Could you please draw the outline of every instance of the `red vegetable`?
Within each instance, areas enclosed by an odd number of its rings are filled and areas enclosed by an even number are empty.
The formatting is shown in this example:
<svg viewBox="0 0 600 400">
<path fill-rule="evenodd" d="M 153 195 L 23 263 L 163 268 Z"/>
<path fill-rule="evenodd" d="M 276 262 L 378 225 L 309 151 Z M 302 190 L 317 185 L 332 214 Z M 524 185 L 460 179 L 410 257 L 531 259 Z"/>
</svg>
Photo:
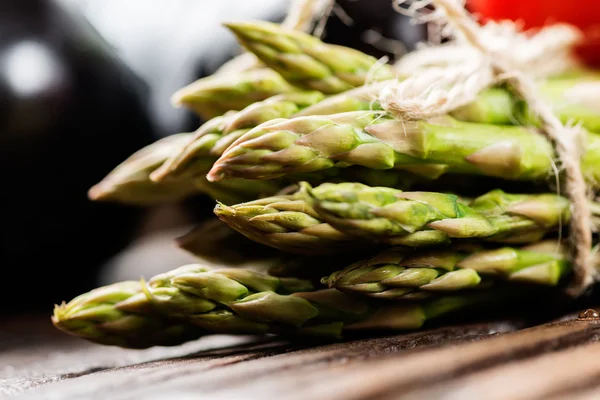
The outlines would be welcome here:
<svg viewBox="0 0 600 400">
<path fill-rule="evenodd" d="M 467 5 L 470 11 L 480 16 L 482 22 L 489 21 L 510 20 L 517 21 L 523 24 L 524 29 L 537 28 L 559 22 L 571 24 L 581 29 L 585 35 L 585 41 L 576 50 L 577 54 L 588 64 L 600 67 L 600 0 L 581 0 L 577 1 L 555 0 L 468 0 Z"/>
</svg>

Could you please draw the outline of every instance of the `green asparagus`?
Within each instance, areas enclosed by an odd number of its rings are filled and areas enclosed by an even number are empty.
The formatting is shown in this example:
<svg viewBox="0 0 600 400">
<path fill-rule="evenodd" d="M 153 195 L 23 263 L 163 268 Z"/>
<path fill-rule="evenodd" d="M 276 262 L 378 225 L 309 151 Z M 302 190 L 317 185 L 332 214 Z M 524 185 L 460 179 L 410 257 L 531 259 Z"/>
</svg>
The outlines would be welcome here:
<svg viewBox="0 0 600 400">
<path fill-rule="evenodd" d="M 421 328 L 426 321 L 454 312 L 505 304 L 508 299 L 499 292 L 490 291 L 441 297 L 411 304 L 386 304 L 354 298 L 334 289 L 314 290 L 303 281 L 295 279 L 279 279 L 255 272 L 236 269 L 208 270 L 200 265 L 188 265 L 154 277 L 146 284 L 135 282 L 122 282 L 91 291 L 55 308 L 52 322 L 59 329 L 67 333 L 96 343 L 123 347 L 138 348 L 179 344 L 211 333 L 244 334 L 275 333 L 289 335 L 307 335 L 339 338 L 344 330 L 377 329 L 412 330 Z"/>
<path fill-rule="evenodd" d="M 554 194 L 507 194 L 500 190 L 491 191 L 470 201 L 451 194 L 431 192 L 407 192 L 385 187 L 371 187 L 357 183 L 322 184 L 314 189 L 304 182 L 300 191 L 291 195 L 271 197 L 231 206 L 217 204 L 214 211 L 219 218 L 231 227 L 256 242 L 288 252 L 303 254 L 322 254 L 363 250 L 377 243 L 415 247 L 442 245 L 457 240 L 462 241 L 473 239 L 488 242 L 520 244 L 532 243 L 568 224 L 570 215 L 568 199 Z M 600 205 L 591 202 L 591 208 L 594 215 L 600 215 Z"/>
<path fill-rule="evenodd" d="M 106 286 L 77 297 L 68 303 L 55 307 L 52 323 L 61 330 L 97 343 L 125 347 L 142 348 L 160 345 L 176 345 L 217 330 L 209 329 L 211 316 L 224 312 L 223 305 L 236 301 L 252 293 L 268 291 L 286 293 L 297 291 L 312 290 L 312 285 L 307 281 L 290 278 L 281 279 L 242 269 L 219 269 L 213 270 L 198 264 L 190 264 L 154 277 L 146 284 L 133 281 L 128 281 Z M 228 321 L 228 333 L 264 333 L 263 325 L 235 317 Z M 209 321 L 205 323 L 203 317 L 206 313 Z"/>
<path fill-rule="evenodd" d="M 580 88 L 590 85 L 597 88 L 600 81 L 600 75 L 597 71 L 593 74 L 581 77 L 556 79 L 545 81 L 539 85 L 538 90 L 543 99 L 546 101 L 563 123 L 579 123 L 581 126 L 590 131 L 600 133 L 600 107 L 595 102 L 595 106 L 578 97 L 577 92 Z M 530 120 L 537 121 L 537 117 L 533 116 L 532 112 L 523 104 L 523 109 L 522 114 Z M 593 97 L 597 98 L 597 94 Z"/>
<path fill-rule="evenodd" d="M 90 188 L 88 195 L 92 200 L 118 202 L 127 204 L 144 205 L 176 201 L 200 191 L 197 186 L 198 179 L 189 179 L 181 181 L 166 180 L 158 184 L 151 181 L 148 176 L 161 165 L 169 155 L 181 149 L 191 139 L 192 133 L 180 133 L 163 138 L 143 148 L 132 155 L 111 171 L 102 181 Z"/>
<path fill-rule="evenodd" d="M 149 315 L 128 312 L 126 305 L 129 300 L 143 295 L 141 283 L 134 281 L 126 281 L 92 290 L 88 293 L 79 296 L 69 302 L 55 307 L 52 321 L 55 327 L 68 334 L 80 337 L 89 341 L 100 344 L 140 349 L 155 346 L 174 346 L 198 338 L 204 334 L 203 330 L 186 322 L 169 320 L 158 315 Z"/>
<path fill-rule="evenodd" d="M 321 93 L 314 91 L 300 91 L 276 95 L 255 103 L 251 104 L 237 112 L 231 111 L 221 116 L 213 118 L 202 125 L 189 140 L 187 144 L 180 149 L 171 153 L 169 158 L 151 176 L 152 180 L 159 182 L 165 179 L 180 176 L 204 176 L 210 168 L 206 169 L 206 165 L 211 165 L 231 143 L 240 137 L 250 129 L 273 119 L 290 117 L 302 109 L 318 102 L 325 96 Z"/>
<path fill-rule="evenodd" d="M 256 270 L 266 270 L 271 267 L 279 266 L 285 257 L 284 253 L 278 251 L 270 247 L 258 245 L 216 218 L 212 218 L 200 223 L 191 231 L 175 239 L 177 246 L 199 259 L 201 263 L 212 266 L 227 267 L 245 267 Z"/>
<path fill-rule="evenodd" d="M 374 239 L 388 243 L 416 247 L 450 243 L 450 239 L 475 239 L 504 243 L 532 243 L 567 223 L 570 218 L 570 206 L 567 198 L 554 194 L 509 194 L 497 189 L 476 198 L 468 205 L 460 201 L 455 195 L 432 192 L 408 192 L 382 187 L 370 187 L 359 183 L 323 184 L 313 189 L 303 182 L 301 191 L 321 219 L 340 231 L 359 237 Z"/>
<path fill-rule="evenodd" d="M 480 93 L 475 101 L 459 108 L 450 114 L 461 121 L 501 125 L 512 125 L 516 123 L 526 123 L 520 115 L 520 111 L 523 106 L 509 91 L 499 87 L 493 87 Z M 390 79 L 389 81 L 377 82 L 369 84 L 328 97 L 323 100 L 296 113 L 293 117 L 335 114 L 356 111 L 382 111 L 381 105 L 378 100 L 378 93 L 387 86 L 398 82 Z"/>
<path fill-rule="evenodd" d="M 281 93 L 286 93 L 298 90 L 287 82 L 276 72 L 268 68 L 262 68 L 241 72 L 217 74 L 200 79 L 176 91 L 171 98 L 173 104 L 177 106 L 184 106 L 193 111 L 199 116 L 206 120 L 219 116 L 230 110 L 240 110 L 253 103 Z"/>
<path fill-rule="evenodd" d="M 255 242 L 287 252 L 305 254 L 324 254 L 332 252 L 343 252 L 351 246 L 355 247 L 356 238 L 342 233 L 321 220 L 313 209 L 297 195 L 288 195 L 270 197 L 236 205 L 231 207 L 220 203 L 215 207 L 215 214 L 229 226 Z"/>
<path fill-rule="evenodd" d="M 556 286 L 570 271 L 570 266 L 564 253 L 557 251 L 556 241 L 548 241 L 555 244 L 553 253 L 536 249 L 506 247 L 494 249 L 476 248 L 448 248 L 414 252 L 404 248 L 392 248 L 363 261 L 357 262 L 342 270 L 337 271 L 322 279 L 322 283 L 345 292 L 377 298 L 399 300 L 411 300 L 425 298 L 441 293 L 468 290 L 487 290 L 496 278 L 522 283 L 550 286 Z"/>
<path fill-rule="evenodd" d="M 230 122 L 229 126 L 233 126 L 239 129 L 249 129 L 269 120 L 292 117 L 327 115 L 357 111 L 380 110 L 380 106 L 376 99 L 377 92 L 389 82 L 382 82 L 364 86 L 315 102 L 312 106 L 308 101 L 303 104 L 309 106 L 294 113 L 278 113 L 272 110 L 272 105 L 276 107 L 281 99 L 303 96 L 304 94 L 290 94 L 277 96 L 251 106 L 234 116 L 234 121 L 247 113 L 254 111 L 254 115 L 262 115 L 251 119 L 241 118 L 252 123 L 240 124 Z M 450 114 L 459 121 L 499 125 L 522 124 L 535 124 L 531 115 L 524 109 L 525 105 L 514 97 L 508 90 L 500 87 L 493 87 L 481 93 L 475 101 L 454 111 Z M 584 76 L 579 76 L 566 79 L 551 79 L 540 84 L 540 88 L 564 122 L 575 122 L 592 131 L 597 130 L 600 125 L 600 111 L 595 111 L 578 104 L 567 105 L 564 96 L 569 89 L 588 83 L 591 78 Z M 190 154 L 182 160 L 189 160 L 189 156 L 202 151 L 217 157 L 222 155 L 225 149 L 245 133 L 238 129 L 227 141 L 222 141 L 212 149 L 205 147 L 191 148 Z M 589 166 L 591 161 L 595 160 L 595 154 L 585 161 Z M 197 174 L 205 174 L 206 170 L 199 168 Z M 592 137 L 594 143 L 598 142 L 596 135 Z M 320 99 L 314 95 L 311 99 Z M 420 165 L 420 169 L 426 168 Z"/>
<path fill-rule="evenodd" d="M 375 58 L 354 49 L 325 43 L 313 36 L 299 31 L 285 28 L 270 22 L 257 21 L 251 22 L 229 23 L 225 24 L 236 36 L 240 44 L 253 53 L 266 65 L 276 71 L 288 81 L 301 88 L 321 91 L 326 94 L 339 93 L 363 85 L 369 80 L 378 81 L 394 78 L 395 74 L 391 66 L 384 64 L 379 64 Z"/>
<path fill-rule="evenodd" d="M 449 114 L 460 121 L 499 125 L 531 125 L 536 126 L 540 123 L 531 113 L 524 102 L 514 96 L 512 92 L 503 86 L 494 86 L 479 93 L 476 100 L 453 111 Z M 584 128 L 590 131 L 600 133 L 600 110 L 592 107 L 577 99 L 571 93 L 576 89 L 600 82 L 600 75 L 579 74 L 569 77 L 551 77 L 538 84 L 538 89 L 542 97 L 551 107 L 563 123 L 579 123 Z M 397 82 L 390 80 L 366 85 L 338 94 L 330 96 L 323 100 L 296 113 L 294 117 L 303 116 L 324 115 L 341 113 L 353 111 L 382 110 L 381 106 L 378 100 L 378 95 L 381 89 Z"/>
<path fill-rule="evenodd" d="M 193 195 L 204 194 L 214 199 L 230 204 L 275 194 L 282 188 L 281 184 L 275 181 L 256 181 L 252 182 L 242 179 L 236 179 L 219 182 L 209 182 L 204 175 L 193 176 L 185 175 L 175 177 L 170 176 L 157 182 L 151 179 L 152 174 L 156 173 L 171 155 L 180 152 L 189 142 L 195 133 L 180 133 L 163 138 L 141 149 L 125 160 L 106 176 L 102 181 L 90 188 L 88 195 L 92 200 L 117 202 L 127 204 L 143 206 L 180 201 Z M 216 158 L 212 157 L 194 159 L 193 170 L 199 170 L 208 171 Z"/>
<path fill-rule="evenodd" d="M 217 185 L 209 185 L 205 178 L 217 157 L 250 128 L 271 118 L 310 115 L 319 115 L 343 111 L 377 109 L 378 105 L 372 101 L 373 95 L 378 89 L 378 83 L 353 90 L 319 101 L 324 96 L 318 92 L 300 92 L 277 95 L 251 105 L 239 112 L 228 112 L 207 122 L 195 132 L 179 134 L 160 140 L 141 150 L 120 165 L 105 179 L 90 191 L 90 198 L 144 205 L 178 200 L 201 191 L 225 203 L 231 204 L 238 201 L 273 193 L 280 187 L 279 183 L 253 189 L 258 183 L 251 185 L 242 180 L 236 183 Z M 503 119 L 512 119 L 513 115 L 502 105 L 512 101 L 508 92 L 497 87 L 481 94 L 477 102 L 457 110 L 454 114 L 458 119 L 470 121 L 504 123 Z M 403 180 L 386 186 L 408 188 L 407 179 L 414 183 L 418 181 L 417 177 L 406 174 L 368 172 L 369 177 L 364 176 L 369 170 L 365 167 L 361 173 L 355 169 L 352 173 L 341 171 L 345 179 L 377 185 L 382 178 L 389 182 Z M 544 88 L 557 98 L 562 91 L 586 81 L 579 78 L 569 79 L 555 79 L 544 84 Z M 584 126 L 595 124 L 592 114 L 570 106 L 571 114 L 561 111 L 564 117 L 577 121 L 578 115 Z M 597 154 L 597 136 L 592 135 L 592 146 L 583 162 L 591 170 Z M 431 170 L 424 170 L 425 166 L 412 167 L 434 178 L 446 169 L 435 167 Z M 233 186 L 246 190 L 247 194 L 239 196 L 222 186 Z M 302 179 L 296 176 L 290 176 L 287 182 Z M 593 181 L 598 178 L 593 172 L 588 178 Z M 377 180 L 364 180 L 371 177 Z M 508 112 L 503 117 L 501 112 Z"/>
<path fill-rule="evenodd" d="M 274 120 L 258 126 L 235 141 L 214 165 L 207 176 L 210 182 L 228 178 L 270 179 L 298 172 L 311 172 L 354 165 L 375 169 L 402 169 L 428 176 L 437 177 L 445 172 L 489 176 L 513 180 L 543 181 L 553 175 L 555 154 L 549 141 L 541 135 L 524 127 L 516 126 L 502 126 L 463 122 L 447 116 L 425 121 L 399 121 L 385 114 L 367 111 L 361 111 L 322 116 L 311 116 Z M 582 159 L 582 169 L 588 182 L 597 187 L 600 183 L 600 169 L 597 162 L 600 158 L 600 135 L 590 133 L 586 136 L 587 142 L 585 154 Z"/>
</svg>

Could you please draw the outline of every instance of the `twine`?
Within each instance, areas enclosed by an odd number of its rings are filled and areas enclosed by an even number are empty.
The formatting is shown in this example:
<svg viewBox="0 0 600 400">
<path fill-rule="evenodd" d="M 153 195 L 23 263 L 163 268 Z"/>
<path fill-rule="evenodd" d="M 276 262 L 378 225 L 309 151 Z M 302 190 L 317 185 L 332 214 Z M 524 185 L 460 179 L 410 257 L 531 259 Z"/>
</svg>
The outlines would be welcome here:
<svg viewBox="0 0 600 400">
<path fill-rule="evenodd" d="M 569 48 L 582 37 L 577 30 L 567 25 L 557 25 L 543 29 L 531 38 L 517 31 L 514 23 L 491 23 L 481 27 L 466 11 L 460 0 L 419 0 L 411 3 L 407 10 L 414 14 L 419 7 L 435 5 L 435 12 L 417 14 L 417 18 L 432 20 L 441 17 L 463 41 L 462 45 L 452 44 L 454 50 L 467 46 L 471 48 L 462 55 L 474 60 L 479 59 L 478 64 L 472 64 L 467 71 L 478 65 L 481 69 L 477 78 L 463 74 L 465 80 L 460 80 L 461 75 L 449 67 L 449 75 L 420 95 L 411 96 L 419 84 L 418 79 L 413 77 L 381 93 L 380 98 L 386 109 L 404 118 L 427 115 L 435 112 L 435 101 L 446 111 L 461 103 L 497 80 L 505 80 L 518 95 L 524 99 L 533 113 L 537 115 L 541 124 L 540 131 L 552 142 L 564 171 L 562 187 L 571 204 L 570 237 L 570 246 L 574 277 L 566 292 L 573 296 L 578 296 L 593 283 L 596 271 L 591 260 L 592 230 L 590 224 L 592 220 L 587 195 L 587 189 L 580 166 L 583 130 L 575 126 L 564 126 L 551 109 L 538 95 L 532 78 L 547 76 L 579 65 L 569 55 Z M 434 48 L 430 48 L 420 65 L 418 51 L 412 59 L 397 67 L 402 74 L 402 68 L 422 69 L 435 74 L 430 65 L 435 65 Z M 465 68 L 463 63 L 441 58 L 438 63 L 449 65 L 455 64 L 455 69 Z M 456 88 L 446 89 L 453 81 L 458 84 Z M 401 0 L 396 6 L 396 10 L 405 1 Z M 403 102 L 409 103 L 406 107 L 401 106 Z M 490 77 L 483 70 L 489 70 Z"/>
<path fill-rule="evenodd" d="M 544 27 L 534 34 L 526 35 L 518 29 L 516 24 L 505 21 L 500 23 L 490 22 L 480 28 L 478 33 L 481 42 L 486 44 L 487 49 L 495 53 L 502 53 L 505 60 L 508 58 L 513 69 L 526 70 L 528 75 L 534 78 L 543 78 L 580 68 L 580 64 L 572 53 L 572 48 L 582 37 L 582 33 L 571 25 L 557 24 Z M 394 66 L 395 70 L 402 76 L 409 76 L 426 68 L 439 66 L 462 65 L 467 60 L 481 58 L 482 54 L 479 50 L 468 43 L 450 41 L 441 45 L 430 45 L 422 44 L 419 49 L 402 57 Z"/>
<path fill-rule="evenodd" d="M 426 73 L 418 73 L 405 80 L 386 87 L 379 93 L 379 101 L 383 109 L 403 118 L 412 120 L 425 119 L 448 113 L 460 107 L 475 101 L 479 92 L 493 84 L 494 80 L 492 69 L 485 65 L 483 60 L 478 60 L 468 65 L 428 68 Z"/>
</svg>

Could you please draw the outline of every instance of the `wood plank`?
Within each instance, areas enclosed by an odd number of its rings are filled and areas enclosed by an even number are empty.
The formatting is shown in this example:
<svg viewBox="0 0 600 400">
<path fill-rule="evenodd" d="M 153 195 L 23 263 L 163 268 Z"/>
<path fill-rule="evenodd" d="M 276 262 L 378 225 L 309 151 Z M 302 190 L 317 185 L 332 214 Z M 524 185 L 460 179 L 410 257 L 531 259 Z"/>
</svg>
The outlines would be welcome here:
<svg viewBox="0 0 600 400">
<path fill-rule="evenodd" d="M 578 345 L 592 339 L 600 326 L 598 323 L 571 321 L 533 328 L 456 346 L 448 346 L 415 354 L 401 354 L 386 360 L 364 363 L 339 371 L 334 371 L 325 379 L 318 379 L 320 370 L 294 380 L 303 388 L 301 392 L 286 392 L 285 383 L 278 379 L 277 383 L 271 384 L 270 390 L 275 386 L 278 392 L 287 393 L 283 398 L 290 399 L 313 398 L 368 399 L 386 395 L 391 392 L 395 394 L 404 393 L 437 383 L 451 381 L 473 372 L 500 364 L 538 355 L 544 352 Z M 265 391 L 265 386 L 257 383 L 250 390 L 251 396 L 269 395 Z"/>
<path fill-rule="evenodd" d="M 37 387 L 23 394 L 24 398 L 90 399 L 99 398 L 124 398 L 153 396 L 158 393 L 169 394 L 181 390 L 191 393 L 214 393 L 240 386 L 240 390 L 255 381 L 267 382 L 267 387 L 272 379 L 289 378 L 316 370 L 327 372 L 346 365 L 353 365 L 408 350 L 419 351 L 452 343 L 476 340 L 486 336 L 517 329 L 522 325 L 512 322 L 500 321 L 492 323 L 484 323 L 434 329 L 423 332 L 377 338 L 361 339 L 348 342 L 319 345 L 313 343 L 295 344 L 276 340 L 257 344 L 250 343 L 229 349 L 194 352 L 186 356 L 145 362 L 83 374 Z M 129 352 L 122 349 L 110 348 L 119 352 Z M 98 388 L 102 388 L 102 393 L 96 393 Z M 95 346 L 106 351 L 107 347 Z"/>
<path fill-rule="evenodd" d="M 361 338 L 332 344 L 292 343 L 283 340 L 245 337 L 213 336 L 175 348 L 157 348 L 139 351 L 94 345 L 53 332 L 57 341 L 49 340 L 32 348 L 28 345 L 3 353 L 3 359 L 11 359 L 13 384 L 22 389 L 15 399 L 162 399 L 166 398 L 283 399 L 417 399 L 546 398 L 565 394 L 572 390 L 583 396 L 594 395 L 600 372 L 600 321 L 581 321 L 571 314 L 558 321 L 523 329 L 524 321 L 494 321 L 442 327 L 421 332 L 372 338 Z M 563 376 L 550 382 L 547 378 L 558 368 Z M 48 333 L 40 331 L 38 336 L 48 338 Z M 566 374 L 561 367 L 569 365 Z"/>
<path fill-rule="evenodd" d="M 10 319 L 0 328 L 0 396 L 13 396 L 40 385 L 109 369 L 180 357 L 203 351 L 205 352 L 216 351 L 220 352 L 235 351 L 243 344 L 262 343 L 266 339 L 246 336 L 211 336 L 176 347 L 168 348 L 155 348 L 144 350 L 132 350 L 113 347 L 96 345 L 64 334 L 53 327 L 48 317 L 32 316 Z"/>
<path fill-rule="evenodd" d="M 532 359 L 510 363 L 476 373 L 471 374 L 463 379 L 459 379 L 406 395 L 392 394 L 383 398 L 400 398 L 410 400 L 441 398 L 449 400 L 460 399 L 470 399 L 503 400 L 507 398 L 514 400 L 529 399 L 546 399 L 550 396 L 561 398 L 570 398 L 570 394 L 575 391 L 600 385 L 600 343 L 594 343 L 552 353 L 541 355 Z"/>
</svg>

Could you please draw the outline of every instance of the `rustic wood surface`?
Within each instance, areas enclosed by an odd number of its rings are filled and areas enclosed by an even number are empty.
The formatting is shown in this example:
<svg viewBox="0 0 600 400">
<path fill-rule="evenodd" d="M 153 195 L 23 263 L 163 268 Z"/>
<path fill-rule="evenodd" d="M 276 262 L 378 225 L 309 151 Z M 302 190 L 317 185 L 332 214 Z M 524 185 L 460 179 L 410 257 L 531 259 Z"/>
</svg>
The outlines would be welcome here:
<svg viewBox="0 0 600 400">
<path fill-rule="evenodd" d="M 496 320 L 439 327 L 416 333 L 391 335 L 374 338 L 356 338 L 340 343 L 292 343 L 274 338 L 211 336 L 178 347 L 131 350 L 96 345 L 61 334 L 49 324 L 47 317 L 24 317 L 9 320 L 0 331 L 0 398 L 19 399 L 255 399 L 461 399 L 600 399 L 600 320 L 581 320 L 576 312 L 545 323 L 533 325 L 523 319 Z"/>
</svg>

